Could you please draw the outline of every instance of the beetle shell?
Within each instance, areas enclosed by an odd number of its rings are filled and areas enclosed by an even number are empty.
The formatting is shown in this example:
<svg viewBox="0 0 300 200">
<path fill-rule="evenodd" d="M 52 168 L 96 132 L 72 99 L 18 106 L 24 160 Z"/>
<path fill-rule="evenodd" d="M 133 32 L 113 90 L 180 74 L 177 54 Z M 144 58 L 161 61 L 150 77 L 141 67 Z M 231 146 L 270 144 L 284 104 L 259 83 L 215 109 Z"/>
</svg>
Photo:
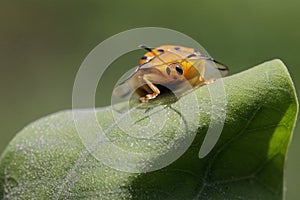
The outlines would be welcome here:
<svg viewBox="0 0 300 200">
<path fill-rule="evenodd" d="M 167 88 L 177 95 L 181 95 L 188 90 L 199 85 L 212 82 L 217 78 L 224 76 L 228 73 L 228 68 L 211 57 L 202 54 L 198 50 L 181 46 L 164 45 L 153 49 L 143 46 L 142 47 L 149 51 L 143 55 L 139 61 L 139 65 L 131 75 L 130 75 L 114 89 L 113 95 L 118 96 L 118 98 L 125 98 L 134 93 L 138 94 L 140 97 L 140 102 L 145 102 L 156 97 L 161 93 L 157 86 L 162 86 Z M 205 74 L 208 69 L 214 69 L 219 72 L 218 75 L 213 75 L 208 79 L 205 78 Z"/>
</svg>

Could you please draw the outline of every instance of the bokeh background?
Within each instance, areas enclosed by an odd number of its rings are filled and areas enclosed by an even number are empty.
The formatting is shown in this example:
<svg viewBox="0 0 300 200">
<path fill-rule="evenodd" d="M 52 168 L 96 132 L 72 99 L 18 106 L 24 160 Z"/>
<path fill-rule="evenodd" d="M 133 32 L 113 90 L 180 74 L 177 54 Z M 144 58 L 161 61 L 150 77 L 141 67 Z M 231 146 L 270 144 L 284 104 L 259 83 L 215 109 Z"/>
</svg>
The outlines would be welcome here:
<svg viewBox="0 0 300 200">
<path fill-rule="evenodd" d="M 300 0 L 253 0 L 243 1 L 239 0 L 211 1 L 198 0 L 192 1 L 187 0 L 183 1 L 179 0 L 165 1 L 160 0 L 144 1 L 133 0 L 129 1 L 93 1 L 89 0 L 75 1 L 63 0 L 65 1 L 0 0 L 0 7 L 0 153 L 14 136 L 14 135 L 29 123 L 48 114 L 58 111 L 71 108 L 73 82 L 81 63 L 86 56 L 98 43 L 115 34 L 133 28 L 149 26 L 162 27 L 173 29 L 189 35 L 203 45 L 211 55 L 229 66 L 232 73 L 236 73 L 268 60 L 275 58 L 281 58 L 287 66 L 294 81 L 298 94 L 300 89 Z M 110 94 L 117 76 L 136 65 L 138 58 L 143 54 L 142 50 L 124 56 L 113 64 L 99 83 L 105 85 L 97 91 L 97 106 L 110 105 Z M 299 124 L 295 130 L 288 156 L 287 175 L 287 199 L 299 199 L 300 170 L 300 137 L 298 133 L 300 128 Z"/>
</svg>

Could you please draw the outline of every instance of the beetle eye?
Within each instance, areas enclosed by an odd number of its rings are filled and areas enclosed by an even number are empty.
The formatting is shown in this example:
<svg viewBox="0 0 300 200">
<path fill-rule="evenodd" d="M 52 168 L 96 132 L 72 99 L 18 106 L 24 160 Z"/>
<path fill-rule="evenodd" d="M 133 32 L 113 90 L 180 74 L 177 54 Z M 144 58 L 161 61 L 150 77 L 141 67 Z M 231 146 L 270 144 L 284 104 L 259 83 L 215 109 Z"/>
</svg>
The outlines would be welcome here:
<svg viewBox="0 0 300 200">
<path fill-rule="evenodd" d="M 183 70 L 181 66 L 177 65 L 175 68 L 178 74 L 181 75 L 183 74 Z"/>
</svg>

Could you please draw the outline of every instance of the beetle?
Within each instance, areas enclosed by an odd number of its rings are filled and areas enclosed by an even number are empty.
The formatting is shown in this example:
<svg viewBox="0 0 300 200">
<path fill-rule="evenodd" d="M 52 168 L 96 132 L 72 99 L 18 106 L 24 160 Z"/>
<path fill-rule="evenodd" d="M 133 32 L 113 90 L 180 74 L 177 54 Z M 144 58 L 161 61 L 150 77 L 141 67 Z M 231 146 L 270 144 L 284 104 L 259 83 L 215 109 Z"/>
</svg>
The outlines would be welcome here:
<svg viewBox="0 0 300 200">
<path fill-rule="evenodd" d="M 124 98 L 134 92 L 140 95 L 139 101 L 142 103 L 154 99 L 161 93 L 160 86 L 166 87 L 167 88 L 177 95 L 177 94 L 181 94 L 186 91 L 199 85 L 213 83 L 218 76 L 214 75 L 208 79 L 205 78 L 205 74 L 208 68 L 215 68 L 219 73 L 219 78 L 228 74 L 228 67 L 217 61 L 211 57 L 203 54 L 199 51 L 195 49 L 181 46 L 171 45 L 164 45 L 154 48 L 150 48 L 144 45 L 139 46 L 147 51 L 147 53 L 143 55 L 139 61 L 139 64 L 133 73 L 115 87 L 113 94 L 120 98 Z"/>
</svg>

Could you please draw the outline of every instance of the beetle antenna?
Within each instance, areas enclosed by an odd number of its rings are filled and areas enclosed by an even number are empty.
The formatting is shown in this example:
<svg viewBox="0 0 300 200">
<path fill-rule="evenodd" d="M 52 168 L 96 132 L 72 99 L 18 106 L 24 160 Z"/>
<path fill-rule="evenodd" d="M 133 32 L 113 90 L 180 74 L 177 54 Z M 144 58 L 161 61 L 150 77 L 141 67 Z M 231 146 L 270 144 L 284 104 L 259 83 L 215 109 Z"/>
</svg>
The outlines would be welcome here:
<svg viewBox="0 0 300 200">
<path fill-rule="evenodd" d="M 152 52 L 152 48 L 148 47 L 145 45 L 139 45 L 138 47 L 146 50 L 150 52 Z"/>
<path fill-rule="evenodd" d="M 218 70 L 223 71 L 229 71 L 229 68 L 224 64 L 218 61 L 211 57 L 209 57 L 209 61 L 210 60 L 219 65 L 218 68 Z"/>
</svg>

